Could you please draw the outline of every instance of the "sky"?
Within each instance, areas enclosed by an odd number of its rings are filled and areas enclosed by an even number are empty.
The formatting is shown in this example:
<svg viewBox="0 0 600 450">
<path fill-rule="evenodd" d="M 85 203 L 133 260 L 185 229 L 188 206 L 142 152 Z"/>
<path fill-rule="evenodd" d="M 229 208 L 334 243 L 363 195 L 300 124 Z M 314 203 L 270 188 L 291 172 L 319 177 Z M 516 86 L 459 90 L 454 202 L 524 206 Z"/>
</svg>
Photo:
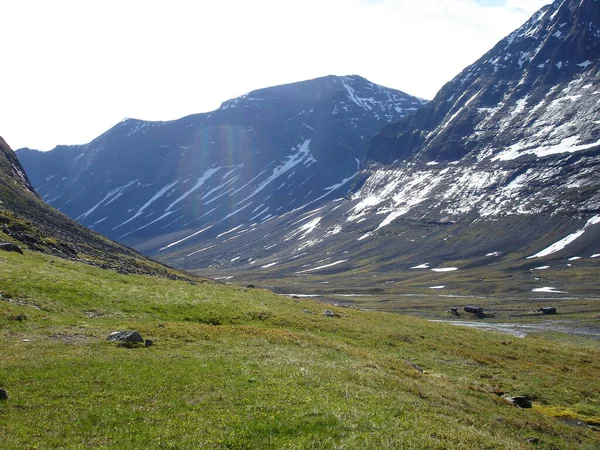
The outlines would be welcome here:
<svg viewBox="0 0 600 450">
<path fill-rule="evenodd" d="M 360 75 L 376 83 L 430 100 L 441 87 L 525 21 L 550 0 L 147 0 L 0 0 L 0 55 L 2 62 L 0 77 L 0 134 L 13 149 L 25 147 L 48 151 L 58 144 L 85 144 L 125 118 L 152 120 L 172 120 L 191 114 L 215 110 L 225 101 L 255 89 L 331 75 Z"/>
</svg>

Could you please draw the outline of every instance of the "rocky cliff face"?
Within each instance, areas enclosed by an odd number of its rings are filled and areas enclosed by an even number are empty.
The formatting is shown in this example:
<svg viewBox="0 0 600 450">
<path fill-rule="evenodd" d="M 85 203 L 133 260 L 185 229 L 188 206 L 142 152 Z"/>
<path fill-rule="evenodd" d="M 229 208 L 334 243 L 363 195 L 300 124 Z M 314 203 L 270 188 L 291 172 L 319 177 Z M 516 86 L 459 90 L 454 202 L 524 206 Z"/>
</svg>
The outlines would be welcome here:
<svg viewBox="0 0 600 450">
<path fill-rule="evenodd" d="M 368 149 L 371 137 L 384 125 L 420 108 L 426 102 L 401 92 L 379 86 L 357 76 L 340 77 L 330 76 L 304 82 L 258 90 L 226 102 L 213 113 L 195 115 L 171 122 L 148 122 L 137 120 L 125 120 L 85 146 L 58 147 L 47 153 L 21 149 L 18 154 L 35 187 L 45 201 L 79 221 L 110 237 L 133 244 L 168 235 L 170 239 L 191 230 L 204 230 L 208 237 L 244 223 L 259 223 L 292 210 L 324 200 L 345 195 Z"/>
</svg>

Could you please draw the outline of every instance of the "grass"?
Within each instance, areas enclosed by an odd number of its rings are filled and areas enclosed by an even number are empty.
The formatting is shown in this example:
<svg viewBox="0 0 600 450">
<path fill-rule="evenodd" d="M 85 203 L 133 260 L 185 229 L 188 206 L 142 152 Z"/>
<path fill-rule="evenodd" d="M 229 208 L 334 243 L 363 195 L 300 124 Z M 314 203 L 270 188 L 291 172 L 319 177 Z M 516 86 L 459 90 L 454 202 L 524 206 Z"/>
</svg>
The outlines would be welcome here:
<svg viewBox="0 0 600 450">
<path fill-rule="evenodd" d="M 267 291 L 133 274 L 127 275 L 26 250 L 25 255 L 0 253 L 0 387 L 7 390 L 11 399 L 0 403 L 0 445 L 3 449 L 42 448 L 332 448 L 420 448 L 429 449 L 532 448 L 527 438 L 539 438 L 536 448 L 598 448 L 600 440 L 597 430 L 568 426 L 556 418 L 578 419 L 597 424 L 600 420 L 600 350 L 583 342 L 564 343 L 481 332 L 394 314 L 364 311 L 278 296 Z M 125 349 L 105 340 L 110 331 L 135 328 L 155 346 Z M 509 405 L 499 395 L 529 395 L 534 401 L 534 409 L 522 410 Z M 326 309 L 335 311 L 340 317 L 325 317 Z"/>
</svg>

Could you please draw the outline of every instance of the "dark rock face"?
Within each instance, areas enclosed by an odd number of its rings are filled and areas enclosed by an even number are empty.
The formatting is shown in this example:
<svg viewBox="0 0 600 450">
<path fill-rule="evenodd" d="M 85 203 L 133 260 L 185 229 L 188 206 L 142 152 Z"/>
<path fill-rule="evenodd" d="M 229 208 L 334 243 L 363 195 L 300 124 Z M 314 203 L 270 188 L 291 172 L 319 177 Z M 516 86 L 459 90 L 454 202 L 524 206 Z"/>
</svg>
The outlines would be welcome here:
<svg viewBox="0 0 600 450">
<path fill-rule="evenodd" d="M 57 147 L 51 152 L 43 153 L 25 149 L 17 152 L 38 192 L 48 203 L 84 224 L 110 237 L 146 250 L 140 241 L 173 233 L 172 238 L 158 241 L 165 245 L 202 230 L 202 237 L 223 233 L 245 222 L 261 222 L 308 204 L 346 195 L 361 161 L 367 153 L 371 137 L 384 126 L 421 107 L 426 102 L 395 90 L 376 85 L 358 76 L 329 77 L 258 90 L 226 102 L 217 110 L 209 114 L 199 114 L 168 122 L 149 122 L 127 119 L 85 146 Z"/>
<path fill-rule="evenodd" d="M 0 251 L 13 252 L 23 254 L 23 252 L 20 247 L 12 243 L 0 243 Z"/>
</svg>

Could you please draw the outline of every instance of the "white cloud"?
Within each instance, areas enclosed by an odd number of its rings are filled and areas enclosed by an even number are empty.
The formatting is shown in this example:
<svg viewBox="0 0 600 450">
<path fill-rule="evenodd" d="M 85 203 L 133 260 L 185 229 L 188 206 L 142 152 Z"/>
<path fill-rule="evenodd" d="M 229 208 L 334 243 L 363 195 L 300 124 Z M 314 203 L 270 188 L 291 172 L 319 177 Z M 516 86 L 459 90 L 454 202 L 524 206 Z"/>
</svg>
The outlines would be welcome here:
<svg viewBox="0 0 600 450">
<path fill-rule="evenodd" d="M 430 99 L 440 87 L 523 22 L 547 1 L 533 0 L 478 1 L 470 0 L 306 0 L 299 2 L 269 0 L 171 1 L 140 0 L 114 1 L 22 0 L 0 3 L 0 15 L 3 19 L 0 38 L 3 43 L 3 80 L 0 89 L 3 107 L 0 111 L 1 132 L 11 146 L 48 149 L 59 143 L 71 144 L 87 142 L 124 117 L 165 120 L 214 109 L 223 101 L 253 89 L 331 74 L 359 74 L 375 82 Z"/>
</svg>

